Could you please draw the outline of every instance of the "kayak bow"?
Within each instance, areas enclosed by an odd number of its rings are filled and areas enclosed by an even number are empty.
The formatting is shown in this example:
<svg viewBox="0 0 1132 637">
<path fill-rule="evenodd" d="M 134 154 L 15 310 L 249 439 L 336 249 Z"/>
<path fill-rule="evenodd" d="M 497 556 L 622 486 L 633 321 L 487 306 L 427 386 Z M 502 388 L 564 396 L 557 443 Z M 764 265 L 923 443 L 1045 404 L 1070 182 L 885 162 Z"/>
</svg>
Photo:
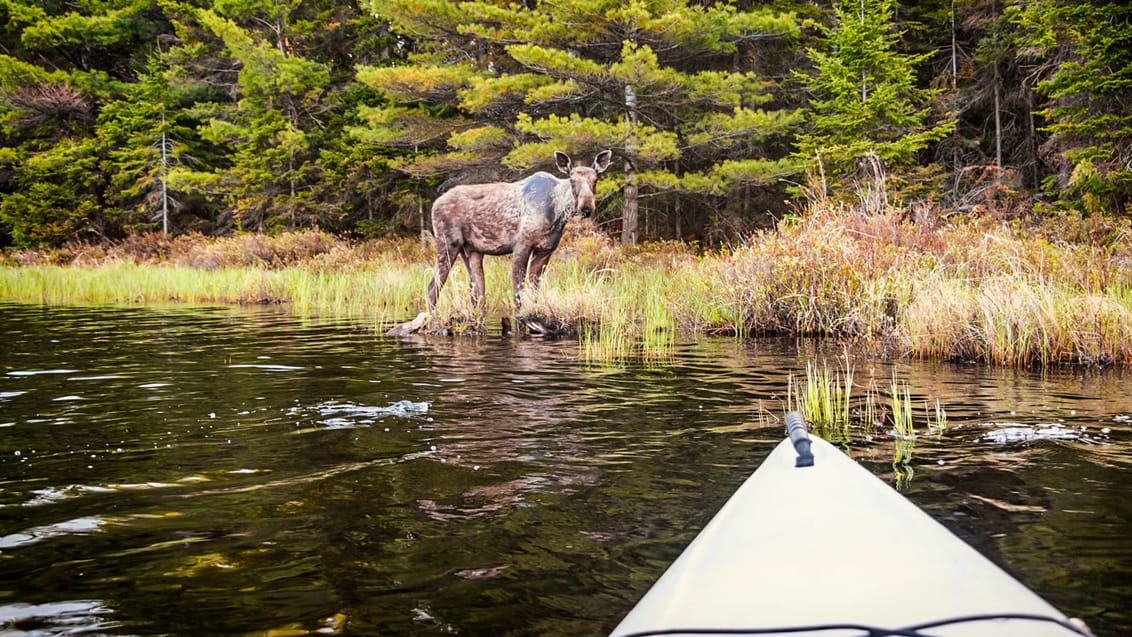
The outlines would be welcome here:
<svg viewBox="0 0 1132 637">
<path fill-rule="evenodd" d="M 793 411 L 787 415 L 788 434 L 613 631 L 612 637 L 721 634 L 844 637 L 908 635 L 920 637 L 1063 637 L 1090 634 L 1084 624 L 1068 618 L 827 441 L 809 437 L 801 417 Z"/>
</svg>

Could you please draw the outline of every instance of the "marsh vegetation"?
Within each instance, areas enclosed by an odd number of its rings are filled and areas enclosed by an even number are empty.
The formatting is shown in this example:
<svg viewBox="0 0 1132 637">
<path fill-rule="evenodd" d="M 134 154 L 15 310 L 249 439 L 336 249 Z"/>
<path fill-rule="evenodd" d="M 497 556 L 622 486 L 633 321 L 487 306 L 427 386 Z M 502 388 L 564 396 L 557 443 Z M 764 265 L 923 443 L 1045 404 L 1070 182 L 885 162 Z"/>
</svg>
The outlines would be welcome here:
<svg viewBox="0 0 1132 637">
<path fill-rule="evenodd" d="M 1132 357 L 1132 234 L 1125 222 L 1065 219 L 1047 226 L 968 219 L 926 228 L 894 212 L 872 215 L 813 209 L 732 244 L 708 250 L 672 241 L 621 247 L 589 225 L 574 223 L 548 268 L 541 289 L 523 299 L 523 313 L 557 325 L 579 339 L 581 356 L 602 360 L 663 357 L 680 334 L 704 334 L 743 337 L 772 334 L 833 337 L 875 354 L 1017 366 L 1128 364 Z M 412 317 L 423 309 L 433 261 L 427 246 L 417 239 L 350 241 L 312 230 L 278 235 L 243 234 L 225 238 L 138 236 L 112 247 L 88 245 L 55 250 L 10 252 L 0 273 L 0 300 L 50 304 L 287 303 L 299 314 L 341 316 L 380 326 Z M 434 320 L 461 332 L 477 328 L 466 274 L 461 267 L 441 297 Z M 486 258 L 488 327 L 511 313 L 508 260 Z"/>
</svg>

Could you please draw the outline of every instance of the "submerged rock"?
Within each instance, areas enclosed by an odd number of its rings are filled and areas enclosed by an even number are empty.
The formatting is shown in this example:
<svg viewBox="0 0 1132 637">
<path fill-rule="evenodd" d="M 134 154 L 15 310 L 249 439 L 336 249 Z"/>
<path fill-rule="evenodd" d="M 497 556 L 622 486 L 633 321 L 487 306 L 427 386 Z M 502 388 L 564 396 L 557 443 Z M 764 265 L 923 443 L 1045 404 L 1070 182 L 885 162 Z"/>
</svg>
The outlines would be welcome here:
<svg viewBox="0 0 1132 637">
<path fill-rule="evenodd" d="M 508 317 L 501 318 L 500 327 L 502 336 L 512 336 L 516 332 L 538 338 L 548 338 L 577 337 L 578 329 L 573 323 L 565 322 L 553 317 L 537 315 L 525 315 L 514 318 L 514 322 Z M 421 312 L 414 320 L 396 325 L 385 332 L 385 336 L 407 336 L 420 334 L 439 335 L 449 335 L 460 334 L 479 335 L 486 334 L 487 330 L 482 322 L 473 322 L 454 326 L 436 324 L 428 312 Z"/>
<path fill-rule="evenodd" d="M 411 321 L 397 325 L 385 332 L 385 336 L 407 336 L 418 333 L 427 328 L 430 322 L 430 315 L 426 312 L 421 312 Z"/>
<path fill-rule="evenodd" d="M 534 315 L 524 315 L 516 318 L 517 321 L 531 336 L 545 338 L 577 337 L 577 330 L 574 324 L 562 321 L 554 317 Z"/>
</svg>

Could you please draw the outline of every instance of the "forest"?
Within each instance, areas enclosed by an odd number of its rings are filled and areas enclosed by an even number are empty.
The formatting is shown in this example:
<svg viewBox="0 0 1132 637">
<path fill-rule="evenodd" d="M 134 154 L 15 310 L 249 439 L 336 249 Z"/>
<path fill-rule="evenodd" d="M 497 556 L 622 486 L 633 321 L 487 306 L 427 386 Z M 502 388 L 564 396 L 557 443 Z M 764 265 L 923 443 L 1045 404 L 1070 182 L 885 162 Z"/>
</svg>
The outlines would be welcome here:
<svg viewBox="0 0 1132 637">
<path fill-rule="evenodd" d="M 118 241 L 142 233 L 217 235 L 313 229 L 356 238 L 416 233 L 427 227 L 428 207 L 437 194 L 456 183 L 515 179 L 534 170 L 553 170 L 553 150 L 587 161 L 602 149 L 613 149 L 614 163 L 599 185 L 597 226 L 626 245 L 655 238 L 721 243 L 805 210 L 806 201 L 865 211 L 895 206 L 917 221 L 957 216 L 1127 218 L 1132 209 L 1132 9 L 1126 2 L 1051 0 L 932 0 L 901 4 L 891 0 L 776 1 L 650 0 L 0 0 L 0 246 L 24 248 Z"/>
</svg>

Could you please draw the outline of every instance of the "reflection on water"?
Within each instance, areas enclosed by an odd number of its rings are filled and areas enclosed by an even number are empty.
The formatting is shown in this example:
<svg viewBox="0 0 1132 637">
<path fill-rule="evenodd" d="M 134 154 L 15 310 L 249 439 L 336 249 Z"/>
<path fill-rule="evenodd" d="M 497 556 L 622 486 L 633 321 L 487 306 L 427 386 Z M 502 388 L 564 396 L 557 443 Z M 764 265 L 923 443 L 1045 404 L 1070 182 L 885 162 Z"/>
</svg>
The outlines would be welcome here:
<svg viewBox="0 0 1132 637">
<path fill-rule="evenodd" d="M 0 632 L 7 634 L 397 634 L 600 635 L 612 627 L 779 439 L 787 376 L 811 362 L 840 357 L 819 343 L 713 340 L 677 344 L 665 365 L 605 367 L 580 362 L 577 343 L 484 338 L 385 339 L 367 327 L 293 317 L 274 309 L 97 309 L 0 306 L 0 579 Z M 918 439 L 911 471 L 896 473 L 891 464 L 893 440 L 883 431 L 851 443 L 852 455 L 1066 612 L 1084 617 L 1100 635 L 1132 634 L 1132 499 L 1132 404 L 1126 372 L 1067 369 L 1042 374 L 968 366 L 859 359 L 855 379 L 907 380 L 917 409 L 938 399 L 947 409 L 950 430 Z"/>
<path fill-rule="evenodd" d="M 1028 443 L 1052 440 L 1071 441 L 1086 444 L 1104 444 L 1108 442 L 1111 428 L 1105 427 L 1091 431 L 1084 425 L 1074 428 L 1068 427 L 1061 423 L 1039 423 L 1031 425 L 1012 422 L 986 423 L 983 427 L 988 430 L 982 436 L 983 440 L 1003 445 L 1024 442 Z"/>
<path fill-rule="evenodd" d="M 103 526 L 106 522 L 105 518 L 95 516 L 93 517 L 84 517 L 29 529 L 0 537 L 0 549 L 10 549 L 25 546 L 49 539 L 69 534 L 84 534 L 94 532 Z"/>
<path fill-rule="evenodd" d="M 57 635 L 70 635 L 95 634 L 112 631 L 118 625 L 108 619 L 112 611 L 105 607 L 102 602 L 91 600 L 77 600 L 37 604 L 33 605 L 20 603 L 0 606 L 0 626 L 5 630 L 4 634 Z"/>
</svg>

